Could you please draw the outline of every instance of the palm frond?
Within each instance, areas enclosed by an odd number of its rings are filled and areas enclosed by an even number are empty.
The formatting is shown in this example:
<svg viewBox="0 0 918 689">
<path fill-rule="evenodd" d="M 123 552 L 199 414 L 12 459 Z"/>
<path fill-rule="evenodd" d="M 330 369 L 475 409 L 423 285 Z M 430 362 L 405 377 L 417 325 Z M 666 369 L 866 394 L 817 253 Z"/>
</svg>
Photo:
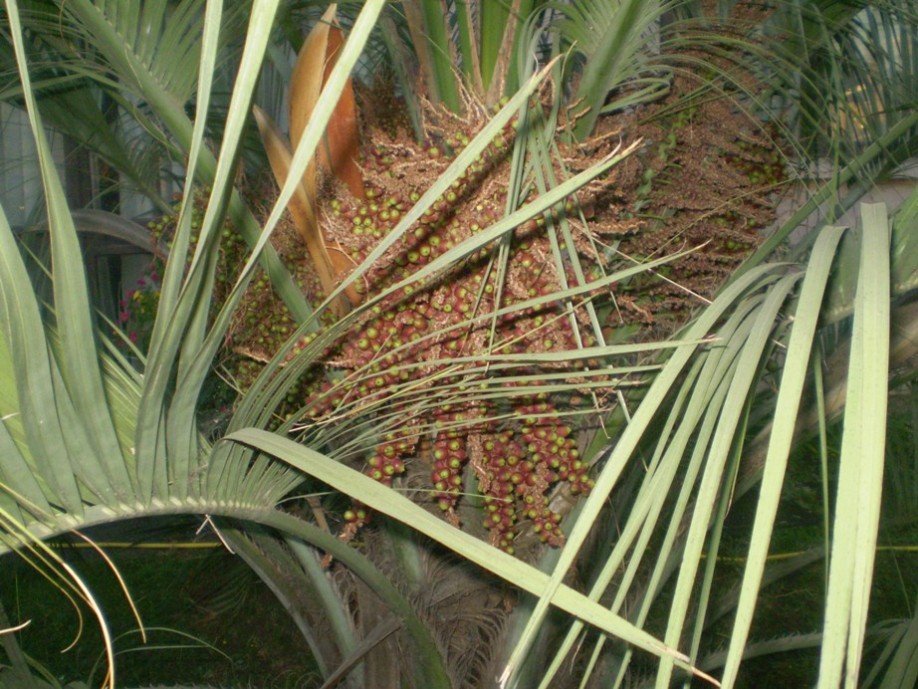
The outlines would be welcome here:
<svg viewBox="0 0 918 689">
<path fill-rule="evenodd" d="M 803 0 L 782 4 L 766 25 L 767 29 L 777 33 L 790 31 L 791 40 L 775 47 L 779 61 L 788 60 L 799 66 L 802 55 L 805 68 L 786 72 L 785 77 L 795 80 L 775 93 L 780 98 L 796 93 L 788 102 L 794 108 L 790 118 L 791 126 L 797 126 L 797 134 L 816 155 L 842 160 L 853 157 L 914 108 L 915 54 L 916 5 L 910 0 L 904 3 L 826 3 Z M 833 114 L 827 128 L 825 114 Z"/>
<path fill-rule="evenodd" d="M 571 45 L 574 54 L 583 64 L 572 103 L 576 135 L 581 140 L 592 132 L 601 114 L 659 97 L 669 88 L 670 76 L 652 52 L 650 35 L 670 4 L 666 2 L 639 2 L 635 0 L 589 0 L 575 3 L 558 3 L 557 8 L 565 17 L 557 25 L 557 30 L 566 45 Z"/>
<path fill-rule="evenodd" d="M 50 157 L 28 79 L 27 63 L 19 42 L 17 49 L 48 196 L 54 284 L 53 311 L 46 315 L 32 290 L 31 281 L 9 225 L 0 216 L 0 240 L 4 247 L 0 282 L 3 286 L 2 385 L 4 389 L 2 442 L 4 447 L 3 504 L 13 517 L 5 528 L 22 530 L 16 541 L 4 537 L 4 551 L 64 531 L 136 516 L 162 514 L 178 510 L 263 521 L 332 552 L 342 548 L 340 560 L 351 564 L 386 601 L 403 600 L 365 559 L 340 541 L 311 525 L 272 512 L 272 508 L 301 480 L 297 473 L 269 460 L 244 453 L 215 464 L 213 472 L 207 471 L 211 449 L 195 428 L 194 411 L 202 373 L 209 365 L 207 354 L 221 337 L 219 317 L 215 331 L 207 331 L 212 262 L 201 254 L 208 233 L 222 225 L 220 192 L 226 197 L 232 177 L 235 149 L 227 145 L 216 168 L 216 199 L 206 217 L 197 257 L 184 275 L 189 242 L 173 244 L 164 295 L 183 324 L 177 334 L 172 317 L 160 319 L 144 375 L 138 375 L 124 359 L 105 353 L 104 336 L 95 331 L 76 234 Z M 238 98 L 250 97 L 262 56 L 256 49 L 243 61 Z M 205 29 L 201 72 L 212 73 L 219 15 Z M 420 647 L 430 643 L 405 602 L 401 603 L 402 614 Z M 235 107 L 226 129 L 237 142 L 249 108 Z M 418 671 L 426 686 L 443 686 L 434 657 Z M 267 36 L 272 17 L 266 4 L 252 25 L 253 36 Z M 344 50 L 339 74 L 349 72 L 360 48 Z M 192 164 L 202 147 L 204 129 L 201 117 L 192 146 Z M 355 31 L 366 31 L 375 23 L 371 7 Z M 317 104 L 317 118 L 330 116 L 330 97 Z M 205 77 L 199 102 L 206 109 L 209 82 Z M 307 131 L 307 145 L 315 148 L 318 138 Z M 22 30 L 13 22 L 14 42 Z M 182 351 L 177 368 L 174 356 Z"/>
<path fill-rule="evenodd" d="M 413 527 L 425 535 L 445 545 L 458 554 L 535 595 L 541 595 L 549 581 L 546 575 L 499 550 L 469 535 L 455 529 L 404 497 L 364 475 L 275 434 L 248 427 L 230 434 L 227 439 L 255 447 L 294 466 L 342 492 L 353 496 L 362 503 Z M 552 602 L 568 612 L 657 656 L 672 656 L 680 666 L 686 667 L 684 656 L 673 651 L 648 634 L 633 627 L 567 586 L 562 585 L 555 588 Z"/>
</svg>

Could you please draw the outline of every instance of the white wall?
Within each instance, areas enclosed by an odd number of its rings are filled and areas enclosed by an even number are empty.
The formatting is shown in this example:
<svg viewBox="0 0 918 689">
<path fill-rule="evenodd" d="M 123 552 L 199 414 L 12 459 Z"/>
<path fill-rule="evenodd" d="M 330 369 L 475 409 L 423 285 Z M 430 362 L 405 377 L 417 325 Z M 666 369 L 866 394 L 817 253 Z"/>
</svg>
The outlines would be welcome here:
<svg viewBox="0 0 918 689">
<path fill-rule="evenodd" d="M 0 103 L 0 203 L 10 225 L 15 227 L 33 223 L 42 216 L 43 190 L 34 142 L 27 115 L 24 111 L 4 103 Z M 51 136 L 52 150 L 59 154 L 63 148 L 61 136 Z"/>
</svg>

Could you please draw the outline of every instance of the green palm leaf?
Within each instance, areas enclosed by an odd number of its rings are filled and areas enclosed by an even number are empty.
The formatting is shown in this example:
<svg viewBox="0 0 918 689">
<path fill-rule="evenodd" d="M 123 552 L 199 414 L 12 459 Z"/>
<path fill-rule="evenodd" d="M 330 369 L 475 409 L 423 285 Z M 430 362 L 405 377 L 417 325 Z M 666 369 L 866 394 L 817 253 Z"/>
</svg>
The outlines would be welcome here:
<svg viewBox="0 0 918 689">
<path fill-rule="evenodd" d="M 669 77 L 652 52 L 649 33 L 672 3 L 664 2 L 642 2 L 638 0 L 585 0 L 577 3 L 559 3 L 555 6 L 565 17 L 556 25 L 560 36 L 584 62 L 573 101 L 577 137 L 582 140 L 592 132 L 601 114 L 658 97 L 669 88 Z M 628 87 L 632 79 L 639 87 L 629 94 Z M 607 97 L 618 89 L 623 90 L 609 102 Z"/>
</svg>

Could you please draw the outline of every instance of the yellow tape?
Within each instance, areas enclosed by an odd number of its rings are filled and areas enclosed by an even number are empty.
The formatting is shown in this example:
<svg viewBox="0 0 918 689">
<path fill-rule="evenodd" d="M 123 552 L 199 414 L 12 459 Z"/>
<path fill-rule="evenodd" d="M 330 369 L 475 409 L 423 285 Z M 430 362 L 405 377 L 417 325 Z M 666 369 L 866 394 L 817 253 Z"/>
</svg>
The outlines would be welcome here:
<svg viewBox="0 0 918 689">
<path fill-rule="evenodd" d="M 51 543 L 51 547 L 63 549 L 72 548 L 133 549 L 206 549 L 223 547 L 219 541 L 203 541 L 199 542 L 151 542 L 141 543 L 119 542 L 98 542 L 88 543 L 84 542 L 68 543 Z"/>
</svg>

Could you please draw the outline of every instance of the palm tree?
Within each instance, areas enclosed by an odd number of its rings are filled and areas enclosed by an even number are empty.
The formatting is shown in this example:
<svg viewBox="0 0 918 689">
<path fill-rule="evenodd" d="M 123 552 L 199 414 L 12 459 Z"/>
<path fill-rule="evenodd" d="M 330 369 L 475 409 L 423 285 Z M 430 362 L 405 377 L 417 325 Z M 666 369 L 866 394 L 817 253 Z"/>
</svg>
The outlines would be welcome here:
<svg viewBox="0 0 918 689">
<path fill-rule="evenodd" d="M 563 202 L 635 153 L 636 147 L 614 148 L 583 170 L 558 175 L 558 144 L 589 140 L 602 115 L 654 100 L 700 59 L 687 49 L 670 59 L 639 41 L 661 15 L 686 17 L 667 34 L 672 46 L 706 45 L 721 59 L 736 60 L 734 38 L 690 40 L 704 16 L 673 3 L 592 2 L 573 5 L 460 3 L 444 17 L 438 2 L 362 2 L 303 122 L 290 122 L 292 150 L 277 144 L 272 162 L 281 190 L 261 221 L 234 184 L 256 89 L 282 7 L 270 0 L 224 9 L 220 2 L 70 2 L 7 4 L 9 49 L 42 164 L 51 250 L 52 300 L 41 303 L 8 223 L 0 221 L 0 296 L 3 310 L 0 481 L 4 544 L 93 604 L 92 592 L 43 542 L 51 536 L 127 519 L 183 513 L 205 517 L 288 605 L 326 681 L 358 686 L 635 686 L 696 679 L 736 686 L 745 656 L 758 651 L 749 634 L 764 583 L 782 573 L 766 563 L 792 449 L 833 424 L 844 424 L 837 454 L 822 450 L 835 490 L 828 537 L 824 628 L 817 637 L 781 639 L 775 648 L 820 647 L 819 687 L 855 686 L 861 666 L 880 509 L 889 389 L 912 376 L 917 193 L 891 217 L 881 205 L 865 206 L 853 231 L 826 224 L 783 263 L 764 263 L 775 247 L 768 242 L 735 271 L 716 297 L 661 341 L 619 343 L 606 336 L 598 291 L 661 275 L 670 258 L 611 262 L 588 282 L 571 230 L 577 207 Z M 156 143 L 188 168 L 150 345 L 138 372 L 96 325 L 73 224 L 42 127 L 47 98 L 85 98 L 99 88 L 119 98 Z M 487 113 L 439 166 L 431 182 L 347 272 L 330 265 L 335 247 L 305 221 L 298 228 L 323 246 L 309 249 L 314 262 L 327 261 L 322 304 L 310 303 L 270 240 L 288 206 L 309 214 L 322 199 L 313 162 L 366 44 L 381 39 L 419 127 L 428 136 L 464 107 Z M 838 153 L 834 175 L 775 236 L 781 241 L 821 204 L 852 205 L 837 194 L 841 182 L 879 178 L 915 152 L 918 117 L 906 108 L 915 13 L 877 3 L 875 15 L 827 15 L 822 3 L 790 3 L 760 24 L 798 39 L 812 58 L 802 73 L 749 42 L 746 69 L 791 102 L 799 119 L 775 120 L 806 144 L 827 83 L 848 120 L 814 148 Z M 463 279 L 456 267 L 483 260 L 498 293 L 513 281 L 520 226 L 536 232 L 560 266 L 548 290 L 506 302 L 479 297 L 487 308 L 437 322 L 421 342 L 436 343 L 479 328 L 481 345 L 471 357 L 447 348 L 437 359 L 393 359 L 406 378 L 351 405 L 348 396 L 382 375 L 367 362 L 315 379 L 336 343 L 414 293 L 454 286 Z M 449 467 L 459 484 L 419 486 L 400 454 L 431 460 L 439 442 L 488 433 L 522 405 L 560 430 L 558 407 L 534 407 L 548 398 L 572 403 L 573 390 L 616 403 L 586 410 L 597 433 L 582 435 L 578 457 L 558 430 L 552 440 L 572 462 L 553 492 L 506 492 L 501 499 L 545 499 L 527 529 L 510 518 L 474 466 Z M 202 387 L 259 270 L 267 276 L 291 323 L 239 401 L 223 437 L 212 442 L 197 427 Z M 372 269 L 475 174 L 488 178 L 479 158 L 509 147 L 507 204 L 491 220 L 385 282 Z M 721 593 L 718 559 L 732 504 L 756 487 L 736 592 Z M 497 323 L 539 315 L 587 336 L 560 344 L 540 335 L 503 348 Z M 914 619 L 892 635 L 873 670 L 886 686 L 907 685 Z M 672 109 L 687 108 L 729 85 L 748 110 L 774 100 L 709 61 L 716 76 Z M 248 245 L 226 288 L 214 299 L 227 217 Z M 356 501 L 308 499 L 292 511 L 284 500 L 320 483 Z M 885 65 L 889 88 L 860 99 L 865 87 L 866 63 Z M 728 612 L 734 615 L 726 651 L 718 654 L 710 638 Z M 26 687 L 29 667 L 8 643 L 12 677 Z M 476 417 L 436 416 L 445 403 L 483 410 Z M 613 55 L 590 25 L 622 35 Z M 548 77 L 568 86 L 570 100 L 545 95 Z M 95 146 L 141 182 L 142 167 Z M 514 547 L 539 533 L 562 547 Z M 547 500 L 570 498 L 574 486 L 585 497 L 563 510 Z M 489 538 L 468 525 L 496 514 Z M 296 400 L 310 374 L 316 387 L 305 405 Z M 470 613 L 451 597 L 465 593 L 476 604 Z M 866 42 L 864 31 L 884 34 L 886 44 Z M 232 87 L 227 103 L 217 100 L 223 80 Z M 517 70 L 516 54 L 540 56 Z M 459 54 L 459 76 L 442 58 Z M 804 16 L 806 32 L 794 33 L 794 16 Z M 420 64 L 421 89 L 407 76 Z M 409 449 L 386 454 L 385 447 L 401 442 Z M 365 278 L 371 290 L 347 291 Z"/>
</svg>

